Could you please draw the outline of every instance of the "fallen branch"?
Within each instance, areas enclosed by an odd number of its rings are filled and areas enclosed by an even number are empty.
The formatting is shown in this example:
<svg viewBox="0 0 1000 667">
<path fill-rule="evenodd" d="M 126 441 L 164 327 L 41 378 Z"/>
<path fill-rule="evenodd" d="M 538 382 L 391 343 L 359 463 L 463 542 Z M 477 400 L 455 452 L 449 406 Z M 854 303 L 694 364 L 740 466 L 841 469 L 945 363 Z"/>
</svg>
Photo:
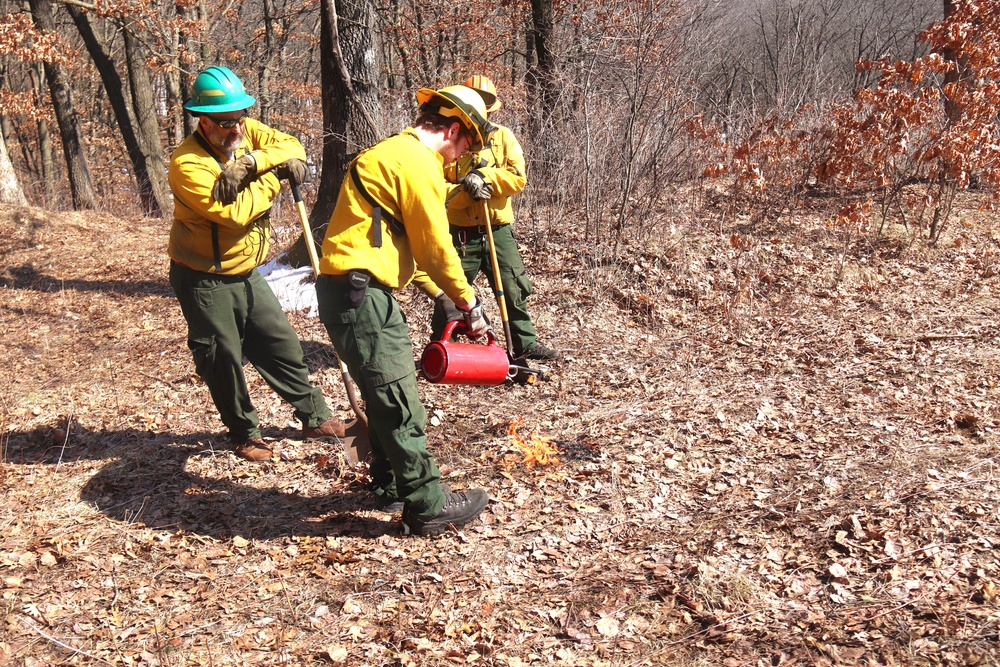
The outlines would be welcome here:
<svg viewBox="0 0 1000 667">
<path fill-rule="evenodd" d="M 895 342 L 907 344 L 918 342 L 927 342 L 941 340 L 953 340 L 966 339 L 973 340 L 981 338 L 981 334 L 938 334 L 928 333 L 902 338 L 895 338 Z"/>
<path fill-rule="evenodd" d="M 80 649 L 70 646 L 47 634 L 35 625 L 28 619 L 22 616 L 21 619 L 25 626 L 47 640 L 60 647 L 75 653 L 89 658 L 110 666 L 115 667 L 114 664 L 97 656 Z"/>
<path fill-rule="evenodd" d="M 64 452 L 69 440 L 74 414 L 75 413 L 71 413 L 67 418 L 65 428 L 65 433 L 58 459 L 54 468 L 53 474 L 57 474 L 61 464 Z"/>
</svg>

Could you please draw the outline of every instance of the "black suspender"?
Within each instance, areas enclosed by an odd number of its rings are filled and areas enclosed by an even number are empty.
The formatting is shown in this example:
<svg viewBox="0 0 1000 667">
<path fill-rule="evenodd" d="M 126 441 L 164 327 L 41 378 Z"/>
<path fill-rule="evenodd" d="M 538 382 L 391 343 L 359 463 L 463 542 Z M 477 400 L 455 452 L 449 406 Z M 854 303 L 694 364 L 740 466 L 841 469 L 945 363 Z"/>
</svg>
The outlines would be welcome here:
<svg viewBox="0 0 1000 667">
<path fill-rule="evenodd" d="M 381 206 L 371 195 L 364 186 L 360 178 L 357 165 L 358 161 L 365 151 L 364 151 L 352 161 L 349 171 L 355 187 L 372 208 L 373 240 L 373 247 L 382 247 L 382 235 L 381 222 L 384 217 L 391 232 L 398 236 L 406 236 L 406 230 L 402 222 Z M 402 132 L 408 135 L 419 141 L 417 135 L 411 132 Z"/>
<path fill-rule="evenodd" d="M 213 221 L 211 223 L 211 235 L 213 250 L 215 272 L 221 272 L 222 268 L 221 263 L 221 251 L 219 237 L 219 225 Z M 225 162 L 203 136 L 198 131 L 194 131 L 194 135 L 197 142 L 208 154 L 216 160 L 222 170 L 225 170 L 226 166 Z M 256 218 L 255 222 L 260 220 L 269 218 L 270 212 L 269 210 Z"/>
<path fill-rule="evenodd" d="M 357 158 L 350 166 L 351 177 L 355 187 L 363 197 L 372 207 L 373 243 L 373 247 L 382 247 L 382 227 L 381 223 L 383 216 L 391 232 L 399 236 L 406 236 L 405 227 L 394 215 L 384 210 L 365 188 L 359 176 L 357 165 Z"/>
<path fill-rule="evenodd" d="M 215 269 L 217 273 L 222 271 L 218 224 L 212 220 L 211 225 L 211 235 Z M 196 140 L 203 149 L 216 160 L 220 167 L 225 170 L 225 163 L 220 158 L 205 138 L 196 130 L 194 134 Z"/>
</svg>

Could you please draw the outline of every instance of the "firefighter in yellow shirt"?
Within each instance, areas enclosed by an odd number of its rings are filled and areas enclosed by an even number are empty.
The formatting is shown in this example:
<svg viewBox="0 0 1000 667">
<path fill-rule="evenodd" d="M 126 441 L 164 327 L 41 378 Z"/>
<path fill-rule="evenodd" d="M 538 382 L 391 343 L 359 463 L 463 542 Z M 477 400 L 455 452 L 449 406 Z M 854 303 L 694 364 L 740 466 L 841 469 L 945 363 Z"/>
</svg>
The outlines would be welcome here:
<svg viewBox="0 0 1000 667">
<path fill-rule="evenodd" d="M 279 178 L 293 177 L 300 183 L 308 178 L 304 149 L 298 140 L 246 116 L 254 101 L 235 74 L 224 67 L 209 67 L 195 79 L 191 98 L 183 107 L 198 119 L 198 127 L 172 153 L 168 177 L 174 200 L 174 218 L 169 237 L 170 280 L 188 325 L 188 342 L 197 372 L 207 385 L 237 455 L 253 462 L 271 459 L 272 449 L 261 437 L 258 416 L 250 398 L 241 360 L 245 355 L 271 387 L 294 408 L 305 438 L 344 435 L 342 421 L 332 416 L 320 389 L 310 383 L 300 343 L 271 289 L 256 269 L 267 257 L 271 232 L 268 212 L 280 189 Z"/>
<path fill-rule="evenodd" d="M 420 111 L 412 126 L 358 154 L 345 177 L 324 239 L 317 290 L 320 317 L 340 358 L 346 363 L 366 402 L 373 459 L 370 468 L 373 489 L 382 508 L 402 508 L 404 529 L 413 534 L 431 535 L 462 526 L 478 517 L 489 501 L 484 489 L 454 492 L 439 483 L 439 469 L 426 447 L 426 413 L 418 394 L 413 348 L 405 318 L 392 292 L 414 281 L 417 264 L 462 312 L 469 335 L 480 336 L 489 328 L 472 286 L 467 281 L 449 233 L 445 208 L 446 184 L 443 173 L 444 163 L 455 161 L 466 149 L 478 150 L 488 137 L 489 127 L 481 95 L 462 85 L 437 90 L 421 89 L 416 93 Z"/>
<path fill-rule="evenodd" d="M 515 356 L 541 360 L 558 360 L 562 353 L 538 343 L 536 329 L 528 312 L 526 301 L 533 291 L 511 229 L 514 218 L 511 197 L 523 191 L 527 183 L 525 159 L 521 146 L 510 129 L 493 123 L 495 130 L 482 150 L 468 153 L 444 168 L 447 181 L 462 187 L 453 188 L 448 196 L 448 217 L 453 241 L 459 253 L 466 278 L 472 283 L 482 271 L 495 293 L 496 288 L 485 225 L 492 223 L 494 242 Z M 502 108 L 493 82 L 485 76 L 474 75 L 464 83 L 481 94 L 489 115 Z M 446 295 L 436 299 L 433 337 L 439 339 L 451 311 Z M 481 200 L 488 200 L 489 221 L 483 218 Z"/>
</svg>

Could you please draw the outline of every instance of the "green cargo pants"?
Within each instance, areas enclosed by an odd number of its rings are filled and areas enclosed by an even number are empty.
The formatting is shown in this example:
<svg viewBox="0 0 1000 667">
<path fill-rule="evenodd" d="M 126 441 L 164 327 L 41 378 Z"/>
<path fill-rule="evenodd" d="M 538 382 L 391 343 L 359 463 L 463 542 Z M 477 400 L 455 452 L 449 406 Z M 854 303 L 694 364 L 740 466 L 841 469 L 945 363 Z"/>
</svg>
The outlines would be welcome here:
<svg viewBox="0 0 1000 667">
<path fill-rule="evenodd" d="M 222 420 L 234 441 L 260 436 L 258 415 L 252 404 L 243 371 L 242 358 L 246 357 L 273 390 L 293 407 L 295 416 L 306 426 L 319 426 L 331 416 L 320 389 L 310 383 L 300 342 L 270 287 L 255 269 L 245 276 L 225 276 L 200 272 L 171 262 L 170 281 L 188 325 L 188 345 L 193 355 L 196 371 L 206 384 Z"/>
<path fill-rule="evenodd" d="M 372 285 L 368 287 L 360 304 L 353 308 L 348 298 L 349 286 L 336 277 L 323 274 L 316 280 L 319 315 L 341 360 L 346 364 L 365 402 L 373 460 L 370 470 L 375 493 L 393 499 L 401 499 L 417 513 L 416 518 L 425 520 L 438 516 L 446 499 L 438 481 L 441 473 L 426 446 L 426 411 L 419 398 L 412 345 L 405 317 L 391 291 Z"/>
<path fill-rule="evenodd" d="M 537 331 L 528 313 L 526 300 L 533 292 L 533 288 L 524 268 L 510 224 L 493 227 L 493 234 L 510 328 L 514 353 L 517 357 L 533 346 L 537 339 Z M 484 227 L 473 227 L 465 228 L 452 227 L 453 242 L 458 251 L 467 280 L 472 284 L 480 272 L 484 273 L 492 290 L 496 292 L 495 278 L 490 256 L 488 238 Z"/>
</svg>

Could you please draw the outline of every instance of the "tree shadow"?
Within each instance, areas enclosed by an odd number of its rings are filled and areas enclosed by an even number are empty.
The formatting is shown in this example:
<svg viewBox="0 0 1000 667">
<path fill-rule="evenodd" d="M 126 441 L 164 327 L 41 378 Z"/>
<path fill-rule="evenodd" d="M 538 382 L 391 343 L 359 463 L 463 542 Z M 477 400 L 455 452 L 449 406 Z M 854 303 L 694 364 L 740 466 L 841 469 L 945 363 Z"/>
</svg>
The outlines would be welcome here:
<svg viewBox="0 0 1000 667">
<path fill-rule="evenodd" d="M 0 287 L 51 293 L 68 289 L 84 292 L 95 292 L 115 294 L 126 296 L 155 296 L 170 297 L 174 294 L 166 279 L 129 281 L 117 280 L 88 280 L 55 278 L 40 272 L 29 264 L 5 269 L 8 276 L 0 276 Z"/>
<path fill-rule="evenodd" d="M 0 258 L 15 250 L 21 250 L 35 246 L 38 242 L 38 235 L 47 225 L 51 224 L 50 220 L 38 215 L 29 208 L 21 207 L 11 214 L 12 229 L 19 230 L 20 234 L 12 235 L 6 239 L 7 246 L 11 249 L 0 252 Z"/>
<path fill-rule="evenodd" d="M 292 536 L 354 536 L 368 539 L 400 532 L 399 522 L 390 521 L 388 515 L 368 516 L 377 508 L 360 478 L 338 478 L 337 457 L 330 455 L 331 463 L 302 460 L 324 481 L 316 485 L 334 491 L 313 496 L 276 486 L 283 480 L 272 462 L 252 463 L 239 459 L 229 451 L 226 441 L 215 434 L 204 432 L 179 434 L 132 429 L 112 430 L 92 430 L 72 424 L 70 439 L 61 428 L 40 427 L 31 431 L 7 433 L 3 439 L 3 464 L 30 464 L 67 465 L 79 460 L 107 460 L 106 464 L 82 486 L 79 498 L 115 521 L 171 531 L 180 531 L 223 540 L 237 536 L 264 540 Z M 241 478 L 258 478 L 274 477 L 275 485 L 267 489 L 237 482 Z M 265 437 L 282 438 L 298 432 L 293 429 L 273 429 L 264 432 Z M 192 472 L 202 469 L 209 473 Z"/>
</svg>

